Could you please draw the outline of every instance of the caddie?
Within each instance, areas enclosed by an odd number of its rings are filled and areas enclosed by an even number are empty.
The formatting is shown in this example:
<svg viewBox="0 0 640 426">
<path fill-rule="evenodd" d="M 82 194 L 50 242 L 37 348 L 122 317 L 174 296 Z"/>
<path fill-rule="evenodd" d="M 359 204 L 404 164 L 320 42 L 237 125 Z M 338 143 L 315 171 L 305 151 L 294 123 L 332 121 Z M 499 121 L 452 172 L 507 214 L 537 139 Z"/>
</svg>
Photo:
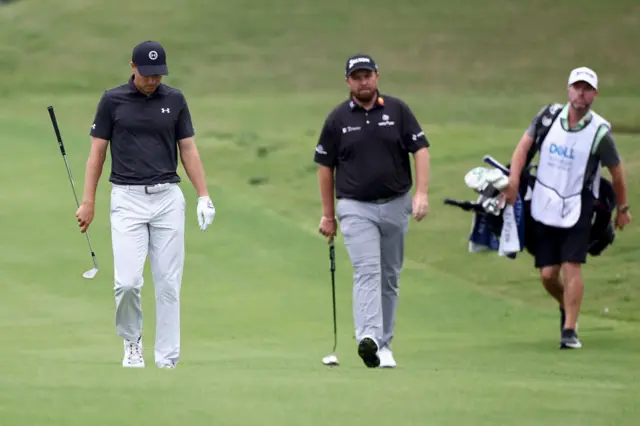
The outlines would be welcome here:
<svg viewBox="0 0 640 426">
<path fill-rule="evenodd" d="M 627 190 L 623 166 L 612 135 L 610 122 L 591 108 L 598 94 L 598 75 L 591 69 L 584 66 L 571 70 L 568 80 L 568 103 L 546 105 L 534 118 L 512 154 L 509 186 L 505 193 L 506 202 L 513 204 L 516 199 L 523 169 L 536 152 L 540 154 L 531 203 L 531 215 L 535 222 L 537 246 L 535 254 L 535 265 L 540 271 L 540 278 L 545 289 L 559 304 L 561 319 L 560 349 L 577 349 L 583 347 L 577 333 L 578 317 L 583 297 L 583 284 L 581 265 L 586 263 L 594 201 L 599 197 L 600 164 L 610 171 L 617 204 L 615 227 L 622 230 L 631 220 L 627 198 Z M 537 130 L 541 126 L 547 127 L 546 136 L 536 138 Z"/>
</svg>

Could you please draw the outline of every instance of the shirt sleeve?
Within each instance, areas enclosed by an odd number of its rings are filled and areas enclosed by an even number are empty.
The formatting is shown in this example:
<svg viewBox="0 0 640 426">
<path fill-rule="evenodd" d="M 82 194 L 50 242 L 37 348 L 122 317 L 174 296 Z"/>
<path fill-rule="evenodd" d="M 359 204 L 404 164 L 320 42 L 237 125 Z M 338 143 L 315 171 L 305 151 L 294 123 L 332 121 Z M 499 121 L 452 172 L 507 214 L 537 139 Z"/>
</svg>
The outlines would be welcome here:
<svg viewBox="0 0 640 426">
<path fill-rule="evenodd" d="M 191 137 L 195 135 L 190 112 L 188 104 L 183 95 L 182 100 L 183 106 L 179 114 L 178 119 L 176 123 L 175 136 L 177 141 Z"/>
<path fill-rule="evenodd" d="M 90 136 L 110 141 L 112 137 L 113 123 L 113 110 L 112 103 L 106 91 L 105 90 L 98 104 L 90 132 Z"/>
<path fill-rule="evenodd" d="M 414 153 L 422 148 L 428 148 L 430 144 L 417 119 L 410 108 L 406 105 L 403 105 L 402 138 L 402 140 L 406 148 L 410 153 Z"/>
<path fill-rule="evenodd" d="M 314 158 L 314 162 L 321 165 L 329 167 L 333 167 L 337 164 L 338 152 L 339 135 L 336 130 L 335 126 L 331 117 L 327 117 L 321 130 L 321 133 L 315 148 Z"/>
<path fill-rule="evenodd" d="M 526 134 L 531 137 L 535 138 L 535 134 L 536 128 L 538 121 L 545 110 L 546 110 L 547 106 L 543 106 L 533 118 L 530 123 L 527 129 L 526 130 Z"/>
<path fill-rule="evenodd" d="M 616 147 L 616 145 L 610 131 L 608 129 L 600 141 L 597 150 L 601 164 L 605 167 L 614 167 L 620 163 L 620 157 Z"/>
</svg>

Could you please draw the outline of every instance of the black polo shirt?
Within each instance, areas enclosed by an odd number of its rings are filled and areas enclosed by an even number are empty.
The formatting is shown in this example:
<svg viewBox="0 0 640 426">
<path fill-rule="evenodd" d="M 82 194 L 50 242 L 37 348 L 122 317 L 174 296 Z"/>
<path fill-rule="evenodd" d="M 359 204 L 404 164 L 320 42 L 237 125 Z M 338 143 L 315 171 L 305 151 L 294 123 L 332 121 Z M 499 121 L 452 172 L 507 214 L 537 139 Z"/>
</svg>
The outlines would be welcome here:
<svg viewBox="0 0 640 426">
<path fill-rule="evenodd" d="M 90 134 L 92 136 L 110 141 L 112 168 L 109 180 L 114 184 L 137 185 L 151 185 L 159 183 L 177 183 L 182 179 L 177 175 L 178 155 L 177 141 L 194 136 L 194 131 L 188 106 L 183 93 L 179 90 L 164 84 L 160 85 L 154 93 L 148 96 L 138 91 L 134 85 L 132 76 L 129 82 L 106 91 L 99 102 Z"/>
<path fill-rule="evenodd" d="M 348 198 L 364 201 L 388 198 L 404 194 L 410 190 L 413 182 L 409 154 L 430 146 L 429 143 L 417 120 L 408 105 L 399 99 L 388 95 L 379 95 L 377 101 L 371 110 L 367 111 L 352 100 L 348 100 L 334 108 L 325 120 L 315 151 L 314 161 L 320 165 L 335 168 L 335 189 L 337 198 Z"/>
</svg>

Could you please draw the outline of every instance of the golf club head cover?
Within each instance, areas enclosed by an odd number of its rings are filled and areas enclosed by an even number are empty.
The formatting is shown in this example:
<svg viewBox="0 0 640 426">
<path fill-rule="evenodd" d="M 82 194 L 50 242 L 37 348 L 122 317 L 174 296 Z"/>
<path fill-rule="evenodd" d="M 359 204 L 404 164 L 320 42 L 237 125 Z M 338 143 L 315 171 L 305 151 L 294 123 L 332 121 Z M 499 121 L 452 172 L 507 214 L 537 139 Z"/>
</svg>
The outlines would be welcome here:
<svg viewBox="0 0 640 426">
<path fill-rule="evenodd" d="M 468 172 L 465 176 L 465 184 L 471 189 L 488 197 L 493 197 L 500 193 L 508 186 L 509 182 L 508 177 L 500 170 L 496 168 L 476 167 Z"/>
</svg>

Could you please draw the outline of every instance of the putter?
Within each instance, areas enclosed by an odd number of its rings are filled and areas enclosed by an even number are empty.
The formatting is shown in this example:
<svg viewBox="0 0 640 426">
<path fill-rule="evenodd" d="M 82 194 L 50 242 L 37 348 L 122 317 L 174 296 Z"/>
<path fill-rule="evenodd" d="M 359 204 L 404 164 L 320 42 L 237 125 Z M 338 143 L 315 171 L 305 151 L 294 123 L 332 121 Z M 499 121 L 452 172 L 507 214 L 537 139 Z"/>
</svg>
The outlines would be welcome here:
<svg viewBox="0 0 640 426">
<path fill-rule="evenodd" d="M 63 157 L 67 170 L 69 179 L 72 187 L 78 209 L 80 205 L 78 199 L 77 193 L 73 179 L 70 167 L 67 160 L 66 153 L 61 135 L 59 129 L 53 106 L 48 106 L 48 110 L 57 139 L 61 153 Z M 93 261 L 94 267 L 91 269 L 83 273 L 82 277 L 89 279 L 93 279 L 96 275 L 98 271 L 98 266 L 95 253 L 92 247 L 88 229 L 85 234 Z"/>
<path fill-rule="evenodd" d="M 324 365 L 331 366 L 336 366 L 340 364 L 335 354 L 337 346 L 337 330 L 336 307 L 335 275 L 335 251 L 334 242 L 332 241 L 329 246 L 331 279 L 332 291 L 333 322 L 334 330 L 334 343 L 333 350 L 331 354 L 324 357 L 322 361 Z"/>
</svg>

